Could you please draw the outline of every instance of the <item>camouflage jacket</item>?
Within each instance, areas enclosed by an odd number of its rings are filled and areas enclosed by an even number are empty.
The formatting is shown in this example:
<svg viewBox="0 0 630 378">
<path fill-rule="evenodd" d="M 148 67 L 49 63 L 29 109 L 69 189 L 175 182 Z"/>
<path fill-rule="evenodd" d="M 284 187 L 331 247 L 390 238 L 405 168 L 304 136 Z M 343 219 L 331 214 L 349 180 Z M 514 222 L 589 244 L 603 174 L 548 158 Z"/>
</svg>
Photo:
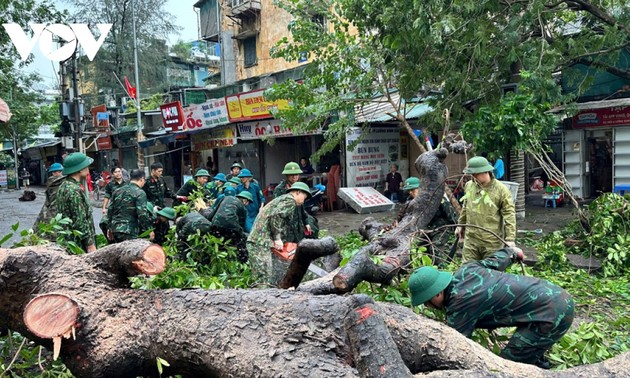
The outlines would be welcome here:
<svg viewBox="0 0 630 378">
<path fill-rule="evenodd" d="M 176 195 L 168 187 L 163 177 L 156 179 L 154 177 L 150 177 L 146 182 L 143 188 L 146 194 L 147 200 L 156 206 L 165 207 L 164 199 L 167 198 L 175 199 Z"/>
<path fill-rule="evenodd" d="M 195 179 L 189 179 L 177 192 L 177 196 L 182 196 L 187 197 L 191 196 L 195 192 L 202 191 L 203 197 L 206 201 L 210 200 L 212 196 L 210 192 L 206 187 L 202 187 Z"/>
<path fill-rule="evenodd" d="M 189 236 L 197 233 L 197 230 L 200 230 L 201 234 L 210 232 L 211 226 L 211 222 L 209 221 L 203 216 L 198 212 L 190 212 L 183 217 L 177 224 L 176 229 L 177 235 L 179 240 L 184 242 L 187 241 L 188 237 Z"/>
<path fill-rule="evenodd" d="M 127 184 L 128 183 L 123 180 L 120 181 L 122 182 L 118 183 L 113 179 L 105 186 L 105 193 L 104 198 L 111 199 L 112 195 L 113 195 L 114 191 Z"/>
<path fill-rule="evenodd" d="M 50 176 L 47 181 L 46 185 L 47 187 L 45 193 L 45 202 L 37 218 L 33 227 L 33 230 L 37 232 L 39 229 L 39 223 L 49 223 L 51 219 L 57 215 L 57 201 L 56 203 L 57 193 L 59 188 L 64 181 L 65 177 L 63 176 Z"/>
<path fill-rule="evenodd" d="M 305 238 L 305 227 L 308 223 L 308 214 L 303 206 L 297 206 L 289 225 L 286 230 L 283 241 L 297 243 Z M 274 199 L 286 194 L 288 189 L 286 180 L 282 180 L 275 188 L 273 194 Z"/>
<path fill-rule="evenodd" d="M 248 238 L 248 242 L 260 245 L 271 246 L 274 240 L 278 239 L 285 241 L 286 234 L 294 215 L 297 205 L 295 199 L 289 194 L 285 194 L 273 200 L 262 209 L 255 221 Z"/>
<path fill-rule="evenodd" d="M 111 200 L 107 213 L 109 230 L 115 233 L 121 233 L 130 235 L 136 237 L 146 231 L 152 229 L 154 218 L 147 208 L 147 198 L 146 194 L 139 186 L 132 182 L 115 191 Z"/>
<path fill-rule="evenodd" d="M 492 178 L 492 182 L 483 188 L 473 180 L 469 181 L 465 186 L 465 194 L 463 204 L 458 223 L 463 224 L 468 224 L 483 227 L 495 232 L 507 241 L 514 241 L 516 236 L 516 221 L 515 208 L 510 191 L 507 187 L 498 180 Z M 467 227 L 465 231 L 465 239 L 471 238 L 481 241 L 485 241 L 492 245 L 497 245 L 499 249 L 503 244 L 490 234 L 480 228 Z"/>
<path fill-rule="evenodd" d="M 573 309 L 573 302 L 569 294 L 561 288 L 547 281 L 532 277 L 510 274 L 502 272 L 514 261 L 507 249 L 501 249 L 484 260 L 467 262 L 453 274 L 453 279 L 445 291 L 444 303 L 448 325 L 454 328 L 467 337 L 471 336 L 475 328 L 491 329 L 535 322 L 544 322 L 553 323 L 562 318 L 566 309 Z"/>
<path fill-rule="evenodd" d="M 213 227 L 240 232 L 244 232 L 247 211 L 245 206 L 239 198 L 232 196 L 226 196 L 221 199 L 211 221 Z"/>
<path fill-rule="evenodd" d="M 91 207 L 86 194 L 81 188 L 80 183 L 71 177 L 66 177 L 61 184 L 56 195 L 57 212 L 68 218 L 73 222 L 63 227 L 69 231 L 75 230 L 80 232 L 81 236 L 68 236 L 66 240 L 74 242 L 86 251 L 88 246 L 95 244 L 95 230 Z"/>
</svg>

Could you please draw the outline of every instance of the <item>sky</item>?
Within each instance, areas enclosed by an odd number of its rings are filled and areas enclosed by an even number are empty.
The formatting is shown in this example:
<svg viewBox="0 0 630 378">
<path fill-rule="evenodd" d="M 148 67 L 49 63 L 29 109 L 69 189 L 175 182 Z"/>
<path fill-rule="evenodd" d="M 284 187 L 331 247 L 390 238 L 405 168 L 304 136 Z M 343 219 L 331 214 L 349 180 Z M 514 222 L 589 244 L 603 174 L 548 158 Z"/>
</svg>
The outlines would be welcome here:
<svg viewBox="0 0 630 378">
<path fill-rule="evenodd" d="M 175 44 L 178 40 L 191 41 L 198 39 L 197 24 L 197 16 L 193 8 L 193 4 L 198 0 L 167 0 L 164 9 L 176 17 L 174 23 L 180 27 L 179 35 L 172 35 L 169 39 L 169 44 Z M 35 72 L 39 74 L 43 85 L 52 89 L 58 89 L 58 83 L 57 74 L 58 68 L 58 64 L 49 60 L 41 53 L 38 44 L 33 49 L 34 61 L 23 70 L 27 72 Z M 71 4 L 59 0 L 55 0 L 54 3 L 58 9 L 66 9 L 70 10 Z"/>
</svg>

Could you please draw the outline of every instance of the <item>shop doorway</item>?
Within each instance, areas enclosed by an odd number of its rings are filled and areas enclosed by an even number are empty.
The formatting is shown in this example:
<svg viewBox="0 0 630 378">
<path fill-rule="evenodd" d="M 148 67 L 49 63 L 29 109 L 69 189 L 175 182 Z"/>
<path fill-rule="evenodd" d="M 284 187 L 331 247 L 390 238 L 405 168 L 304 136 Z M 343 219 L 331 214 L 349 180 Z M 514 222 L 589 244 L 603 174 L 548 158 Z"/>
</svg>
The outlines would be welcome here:
<svg viewBox="0 0 630 378">
<path fill-rule="evenodd" d="M 603 137 L 588 138 L 589 154 L 590 186 L 590 193 L 592 197 L 596 197 L 606 192 L 612 192 L 612 173 L 613 169 L 612 154 L 612 143 L 610 135 Z"/>
</svg>

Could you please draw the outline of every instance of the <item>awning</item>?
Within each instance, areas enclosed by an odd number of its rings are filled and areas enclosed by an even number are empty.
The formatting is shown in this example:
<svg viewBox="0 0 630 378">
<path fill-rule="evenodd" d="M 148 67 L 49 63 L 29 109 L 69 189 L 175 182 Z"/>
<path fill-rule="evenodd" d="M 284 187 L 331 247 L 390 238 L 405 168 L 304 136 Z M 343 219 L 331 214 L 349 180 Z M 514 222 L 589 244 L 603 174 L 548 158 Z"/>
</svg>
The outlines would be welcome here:
<svg viewBox="0 0 630 378">
<path fill-rule="evenodd" d="M 167 134 L 167 135 L 151 138 L 146 139 L 138 142 L 138 146 L 141 148 L 146 148 L 160 144 L 167 144 L 175 141 L 176 135 L 174 134 Z"/>
<path fill-rule="evenodd" d="M 23 147 L 22 146 L 22 150 L 32 149 L 37 148 L 42 148 L 54 146 L 62 142 L 60 141 L 62 140 L 55 139 L 57 140 L 36 141 L 29 143 Z"/>
<path fill-rule="evenodd" d="M 551 109 L 546 113 L 558 113 L 562 112 L 566 110 L 575 110 L 579 111 L 586 110 L 599 109 L 613 107 L 619 107 L 630 106 L 630 98 L 621 98 L 623 99 L 604 100 L 587 102 L 579 103 L 575 103 L 559 106 Z"/>
<path fill-rule="evenodd" d="M 13 150 L 13 146 L 12 142 L 8 141 L 3 141 L 2 144 L 2 150 L 0 151 L 4 151 Z"/>
<path fill-rule="evenodd" d="M 386 96 L 381 96 L 383 97 L 375 98 L 373 101 L 366 105 L 355 107 L 355 118 L 357 123 L 370 123 L 387 122 L 397 120 L 394 116 L 396 114 L 396 110 L 388 100 Z M 393 92 L 390 96 L 394 103 L 400 103 L 401 109 L 404 113 L 406 119 L 415 119 L 433 110 L 428 104 L 417 102 L 407 102 L 403 99 L 400 98 L 399 92 Z"/>
</svg>

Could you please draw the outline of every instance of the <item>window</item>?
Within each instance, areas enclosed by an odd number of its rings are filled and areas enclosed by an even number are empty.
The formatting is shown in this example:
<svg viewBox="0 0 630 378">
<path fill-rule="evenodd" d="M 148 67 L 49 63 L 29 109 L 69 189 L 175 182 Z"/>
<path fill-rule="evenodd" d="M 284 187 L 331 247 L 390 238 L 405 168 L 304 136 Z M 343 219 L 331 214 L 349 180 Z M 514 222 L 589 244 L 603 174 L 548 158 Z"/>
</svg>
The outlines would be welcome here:
<svg viewBox="0 0 630 378">
<path fill-rule="evenodd" d="M 252 66 L 257 64 L 256 40 L 256 36 L 252 36 L 243 40 L 244 60 L 244 66 L 247 67 Z"/>
</svg>

